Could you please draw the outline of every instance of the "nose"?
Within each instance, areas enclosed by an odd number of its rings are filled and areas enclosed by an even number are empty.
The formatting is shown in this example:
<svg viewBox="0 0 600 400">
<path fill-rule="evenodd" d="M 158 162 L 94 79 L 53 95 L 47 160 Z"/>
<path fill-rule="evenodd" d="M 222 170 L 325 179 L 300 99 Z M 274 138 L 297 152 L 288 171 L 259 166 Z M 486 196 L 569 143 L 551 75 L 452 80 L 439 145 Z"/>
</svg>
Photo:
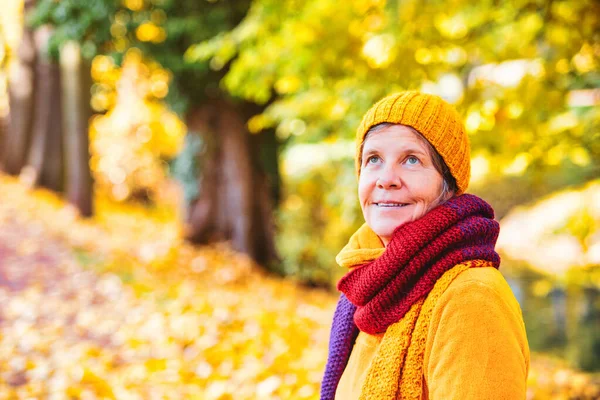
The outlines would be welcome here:
<svg viewBox="0 0 600 400">
<path fill-rule="evenodd" d="M 380 174 L 376 182 L 377 187 L 381 189 L 387 189 L 400 188 L 402 185 L 401 180 L 399 175 L 392 166 L 387 166 L 382 169 Z"/>
</svg>

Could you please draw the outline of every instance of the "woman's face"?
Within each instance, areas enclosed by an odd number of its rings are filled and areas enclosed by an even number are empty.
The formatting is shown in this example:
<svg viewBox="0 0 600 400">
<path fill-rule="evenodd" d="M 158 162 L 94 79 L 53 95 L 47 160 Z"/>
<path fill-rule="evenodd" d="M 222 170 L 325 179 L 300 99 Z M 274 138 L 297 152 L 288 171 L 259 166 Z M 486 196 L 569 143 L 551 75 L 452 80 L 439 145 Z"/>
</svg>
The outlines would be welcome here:
<svg viewBox="0 0 600 400">
<path fill-rule="evenodd" d="M 366 223 L 381 239 L 386 247 L 394 230 L 399 226 L 420 218 L 439 203 L 443 186 L 443 178 L 434 165 L 428 147 L 423 141 L 411 128 L 401 125 L 391 125 L 370 134 L 364 142 L 362 153 L 362 160 L 358 191 L 360 203 Z"/>
</svg>

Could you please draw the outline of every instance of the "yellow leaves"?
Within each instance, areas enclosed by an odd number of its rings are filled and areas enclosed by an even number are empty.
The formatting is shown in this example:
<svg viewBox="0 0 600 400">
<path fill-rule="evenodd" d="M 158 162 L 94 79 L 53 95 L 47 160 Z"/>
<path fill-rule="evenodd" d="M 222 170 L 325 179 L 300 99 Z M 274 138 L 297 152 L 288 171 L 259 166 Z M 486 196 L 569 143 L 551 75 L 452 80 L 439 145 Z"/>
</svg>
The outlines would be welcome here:
<svg viewBox="0 0 600 400">
<path fill-rule="evenodd" d="M 560 114 L 554 116 L 549 122 L 548 129 L 550 133 L 556 133 L 564 131 L 570 129 L 575 128 L 579 124 L 579 120 L 577 116 L 571 111 L 567 111 L 567 112 Z"/>
<path fill-rule="evenodd" d="M 102 79 L 104 74 L 108 73 L 114 70 L 115 65 L 111 57 L 102 55 L 98 55 L 93 59 L 92 64 L 92 77 L 96 80 Z"/>
<path fill-rule="evenodd" d="M 570 70 L 570 65 L 568 60 L 563 58 L 563 59 L 558 60 L 555 65 L 555 70 L 561 74 L 567 74 Z"/>
<path fill-rule="evenodd" d="M 294 118 L 292 119 L 287 119 L 281 122 L 277 128 L 277 134 L 279 138 L 284 139 L 288 138 L 291 135 L 297 136 L 301 135 L 305 132 L 306 128 L 306 123 L 300 119 Z"/>
<path fill-rule="evenodd" d="M 123 0 L 123 4 L 129 9 L 133 11 L 141 11 L 144 7 L 144 0 Z"/>
<path fill-rule="evenodd" d="M 506 175 L 520 176 L 525 172 L 531 161 L 531 155 L 528 153 L 520 153 L 516 155 L 512 162 L 504 168 L 503 172 Z"/>
<path fill-rule="evenodd" d="M 24 290 L 8 291 L 0 285 L 0 302 L 3 306 L 2 334 L 0 338 L 0 398 L 37 398 L 56 397 L 124 399 L 154 398 L 169 399 L 317 399 L 327 352 L 327 340 L 336 297 L 330 293 L 302 288 L 290 282 L 261 274 L 247 257 L 234 253 L 225 245 L 197 248 L 184 243 L 179 235 L 174 211 L 146 210 L 141 207 L 97 199 L 99 215 L 87 223 L 65 212 L 65 205 L 47 191 L 28 191 L 14 179 L 0 176 L 0 193 L 6 194 L 0 203 L 0 241 L 3 251 L 15 254 L 20 245 L 27 249 L 10 260 L 10 266 L 22 274 L 37 274 Z M 534 354 L 529 381 L 532 399 L 549 399 L 558 394 L 592 398 L 599 389 L 589 377 Z M 28 264 L 33 256 L 45 260 L 40 268 Z"/>
<path fill-rule="evenodd" d="M 541 15 L 537 13 L 531 12 L 519 20 L 520 24 L 523 29 L 524 33 L 525 34 L 532 37 L 543 27 L 544 23 Z"/>
<path fill-rule="evenodd" d="M 568 28 L 561 24 L 554 23 L 556 24 L 548 24 L 546 28 L 546 36 L 548 40 L 552 45 L 559 46 L 563 46 L 567 45 L 570 38 L 569 36 L 570 32 Z"/>
<path fill-rule="evenodd" d="M 12 360 L 11 377 L 15 382 L 27 375 L 26 389 L 44 391 L 51 387 L 56 395 L 105 398 L 137 398 L 150 390 L 160 398 L 238 399 L 317 398 L 319 383 L 315 376 L 320 375 L 325 361 L 327 334 L 334 298 L 326 294 L 299 289 L 290 283 L 261 276 L 247 257 L 235 254 L 225 246 L 197 249 L 182 243 L 179 238 L 164 236 L 166 226 L 165 216 L 143 214 L 140 208 L 103 202 L 99 202 L 100 214 L 86 232 L 84 240 L 72 237 L 71 232 L 81 232 L 80 221 L 71 219 L 69 224 L 59 227 L 67 243 L 75 242 L 94 252 L 94 256 L 77 258 L 100 275 L 72 263 L 49 266 L 60 271 L 68 265 L 70 274 L 58 273 L 51 283 L 58 289 L 52 298 L 46 299 L 40 289 L 32 289 L 7 299 L 0 288 L 0 299 L 15 331 L 8 330 L 0 340 L 0 359 Z M 25 197 L 14 195 L 23 224 L 34 216 L 42 225 L 50 227 L 62 208 L 55 201 L 50 205 L 44 203 L 44 197 L 21 192 Z M 14 207 L 4 202 L 0 205 L 0 220 L 16 213 Z M 50 235 L 41 246 L 35 246 L 31 251 L 34 255 L 54 246 Z M 20 186 L 10 180 L 2 183 L 3 192 L 18 193 Z M 146 260 L 144 250 L 151 239 L 157 249 L 153 257 Z M 19 349 L 25 349 L 36 356 L 13 354 Z M 120 277 L 126 277 L 133 282 L 125 286 Z M 38 318 L 46 319 L 51 325 L 42 324 Z M 307 367 L 314 370 L 314 374 L 306 374 Z M 73 276 L 73 281 L 65 280 L 64 276 Z M 29 369 L 36 372 L 23 375 Z M 147 288 L 136 292 L 135 287 Z"/>
<path fill-rule="evenodd" d="M 444 58 L 445 62 L 451 65 L 456 66 L 460 66 L 465 64 L 467 60 L 467 53 L 464 48 L 457 46 L 452 46 L 445 50 Z"/>
<path fill-rule="evenodd" d="M 450 39 L 460 39 L 465 37 L 468 33 L 468 29 L 467 22 L 465 18 L 462 14 L 456 14 L 452 16 L 449 16 L 445 14 L 438 14 L 434 21 L 436 27 L 440 33 L 442 35 Z"/>
<path fill-rule="evenodd" d="M 554 283 L 547 279 L 541 279 L 534 282 L 533 283 L 531 287 L 532 293 L 533 291 L 534 296 L 541 297 L 546 297 L 554 287 Z"/>
<path fill-rule="evenodd" d="M 577 22 L 579 7 L 574 6 L 577 3 L 563 2 L 555 2 L 557 3 L 552 3 L 550 12 L 554 15 L 560 16 L 560 18 L 566 22 L 575 24 Z"/>
<path fill-rule="evenodd" d="M 414 57 L 417 63 L 424 65 L 443 62 L 451 66 L 460 66 L 465 64 L 467 60 L 467 53 L 462 47 L 456 46 L 451 46 L 443 48 L 438 46 L 431 46 L 429 47 L 420 47 L 416 49 Z"/>
<path fill-rule="evenodd" d="M 588 166 L 591 162 L 591 158 L 589 152 L 585 148 L 577 146 L 579 147 L 574 147 L 570 150 L 568 155 L 571 162 L 582 167 Z"/>
<path fill-rule="evenodd" d="M 275 82 L 275 90 L 280 94 L 288 94 L 296 92 L 299 89 L 302 82 L 297 76 L 286 76 L 279 79 Z"/>
<path fill-rule="evenodd" d="M 95 108 L 111 110 L 106 114 L 93 119 L 90 128 L 92 156 L 91 167 L 97 181 L 97 189 L 120 201 L 140 192 L 157 193 L 161 185 L 165 184 L 165 167 L 160 158 L 170 158 L 178 153 L 182 145 L 186 127 L 182 121 L 160 101 L 168 92 L 168 86 L 172 78 L 171 73 L 161 68 L 158 64 L 144 61 L 140 50 L 131 50 L 126 55 L 122 68 L 117 68 L 109 57 L 95 57 L 92 71 L 97 82 L 94 86 L 92 103 Z"/>
<path fill-rule="evenodd" d="M 490 163 L 488 158 L 483 154 L 479 154 L 472 157 L 471 162 L 471 183 L 475 184 L 476 183 L 483 181 L 488 174 L 490 170 Z"/>
<path fill-rule="evenodd" d="M 365 17 L 363 24 L 364 28 L 368 31 L 373 32 L 379 31 L 384 28 L 386 24 L 386 20 L 383 14 L 379 13 L 372 13 Z"/>
<path fill-rule="evenodd" d="M 94 393 L 97 397 L 105 399 L 114 399 L 116 398 L 110 386 L 105 379 L 99 376 L 95 373 L 89 368 L 83 368 L 83 371 L 80 382 L 81 382 L 82 386 L 90 388 L 92 393 Z M 67 387 L 67 393 L 72 393 L 73 395 L 78 393 L 82 395 L 84 390 L 80 389 L 76 387 Z"/>
<path fill-rule="evenodd" d="M 584 44 L 578 53 L 573 56 L 573 64 L 577 70 L 580 74 L 584 74 L 595 70 L 598 68 L 598 64 L 596 60 L 598 56 L 594 54 L 594 50 L 589 43 L 584 43 Z"/>
<path fill-rule="evenodd" d="M 351 5 L 357 14 L 366 14 L 368 11 L 379 10 L 383 9 L 386 5 L 386 0 L 358 0 L 352 2 Z"/>
<path fill-rule="evenodd" d="M 23 2 L 21 1 L 10 1 L 2 3 L 2 13 L 0 13 L 0 26 L 2 26 L 2 37 L 0 40 L 0 54 L 5 50 L 9 50 L 9 54 L 15 50 L 21 37 L 22 31 L 21 33 Z M 4 45 L 6 45 L 7 49 L 4 49 Z M 2 61 L 2 57 L 0 57 L 0 61 Z"/>
<path fill-rule="evenodd" d="M 492 115 L 497 112 L 497 111 L 499 107 L 498 101 L 495 99 L 488 99 L 486 100 L 485 100 L 481 107 L 484 113 L 488 115 Z"/>
<path fill-rule="evenodd" d="M 433 56 L 431 51 L 429 49 L 425 48 L 418 48 L 415 53 L 415 59 L 419 64 L 423 64 L 424 65 L 428 64 L 433 60 Z"/>
<path fill-rule="evenodd" d="M 271 127 L 273 125 L 273 121 L 269 118 L 264 114 L 259 114 L 254 116 L 250 118 L 247 124 L 248 129 L 251 134 L 256 134 L 267 128 Z"/>
<path fill-rule="evenodd" d="M 256 393 L 258 398 L 268 398 L 281 386 L 282 382 L 281 378 L 277 376 L 272 376 L 260 382 L 257 386 Z"/>
<path fill-rule="evenodd" d="M 472 134 L 476 132 L 482 124 L 483 120 L 481 113 L 477 110 L 473 110 L 468 113 L 468 114 L 465 120 L 465 127 L 468 133 Z"/>
<path fill-rule="evenodd" d="M 154 97 L 159 98 L 163 98 L 167 95 L 168 91 L 168 85 L 166 80 L 153 80 L 151 88 L 151 91 Z"/>
<path fill-rule="evenodd" d="M 349 107 L 349 106 L 346 102 L 339 100 L 335 102 L 331 108 L 330 117 L 334 120 L 340 120 L 344 118 L 346 114 Z"/>
<path fill-rule="evenodd" d="M 297 195 L 293 194 L 286 197 L 285 202 L 283 205 L 283 208 L 288 210 L 292 212 L 299 210 L 303 205 L 303 201 L 301 197 Z"/>
<path fill-rule="evenodd" d="M 533 363 L 528 376 L 528 398 L 532 398 L 537 400 L 564 399 L 572 399 L 576 398 L 587 399 L 596 399 L 600 394 L 600 389 L 597 378 L 595 379 L 591 376 L 568 368 L 564 362 L 551 357 L 539 354 L 532 354 Z"/>
<path fill-rule="evenodd" d="M 166 38 L 166 32 L 163 28 L 158 26 L 153 23 L 148 21 L 140 25 L 136 30 L 136 36 L 140 41 L 145 42 L 149 42 L 158 43 L 163 42 Z"/>
<path fill-rule="evenodd" d="M 515 101 L 511 103 L 506 107 L 506 113 L 508 117 L 512 119 L 516 119 L 519 118 L 522 114 L 524 110 L 523 104 L 521 102 Z"/>
<path fill-rule="evenodd" d="M 565 156 L 565 149 L 566 151 L 565 145 L 558 144 L 547 151 L 545 155 L 544 160 L 548 165 L 552 166 L 556 166 L 560 164 L 563 160 Z"/>
<path fill-rule="evenodd" d="M 296 23 L 292 25 L 292 27 L 294 36 L 294 40 L 299 44 L 304 45 L 309 45 L 314 42 L 317 37 L 315 30 L 310 26 L 306 24 L 300 23 Z"/>
<path fill-rule="evenodd" d="M 493 99 L 489 99 L 480 104 L 475 104 L 470 107 L 465 118 L 465 128 L 469 134 L 474 134 L 478 131 L 489 131 L 493 129 L 495 124 L 495 115 L 499 108 L 497 100 Z"/>
<path fill-rule="evenodd" d="M 370 67 L 375 69 L 380 68 L 384 68 L 390 64 L 394 60 L 396 52 L 395 45 L 396 47 L 396 41 L 394 36 L 390 34 L 381 34 L 370 37 L 364 44 L 362 50 L 362 54 L 368 62 Z"/>
<path fill-rule="evenodd" d="M 582 246 L 586 251 L 593 242 L 593 236 L 599 225 L 600 227 L 600 216 L 594 215 L 594 211 L 590 206 L 590 208 L 583 206 L 577 212 L 570 216 L 566 222 L 565 229 L 581 243 Z"/>
<path fill-rule="evenodd" d="M 148 373 L 152 373 L 165 370 L 167 366 L 167 361 L 164 359 L 149 359 L 151 360 L 147 360 L 144 364 L 146 369 Z"/>
</svg>

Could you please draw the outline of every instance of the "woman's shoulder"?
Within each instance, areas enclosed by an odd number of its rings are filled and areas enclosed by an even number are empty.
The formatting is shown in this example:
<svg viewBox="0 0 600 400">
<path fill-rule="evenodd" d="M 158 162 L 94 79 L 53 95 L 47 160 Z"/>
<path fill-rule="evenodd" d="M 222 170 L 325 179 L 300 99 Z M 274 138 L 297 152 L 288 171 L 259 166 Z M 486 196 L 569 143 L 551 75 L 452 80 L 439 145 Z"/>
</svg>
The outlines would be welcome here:
<svg viewBox="0 0 600 400">
<path fill-rule="evenodd" d="M 477 268 L 470 268 L 457 275 L 455 279 L 449 284 L 447 291 L 495 291 L 498 295 L 514 297 L 511 289 L 508 283 L 502 274 L 498 269 L 491 267 L 481 267 Z"/>
<path fill-rule="evenodd" d="M 498 269 L 491 267 L 481 267 L 477 268 L 469 268 L 458 275 L 449 285 L 439 300 L 436 308 L 457 307 L 488 307 L 493 304 L 509 309 L 521 319 L 521 311 L 520 306 L 513 293 L 508 283 L 502 274 Z"/>
</svg>

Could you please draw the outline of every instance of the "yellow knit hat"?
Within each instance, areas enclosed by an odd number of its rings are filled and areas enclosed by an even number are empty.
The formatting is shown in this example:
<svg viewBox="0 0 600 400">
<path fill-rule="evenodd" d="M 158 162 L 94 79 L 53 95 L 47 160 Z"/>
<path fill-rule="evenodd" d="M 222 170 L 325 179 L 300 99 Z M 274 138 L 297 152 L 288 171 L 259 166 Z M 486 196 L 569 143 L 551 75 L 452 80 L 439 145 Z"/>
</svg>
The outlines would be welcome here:
<svg viewBox="0 0 600 400">
<path fill-rule="evenodd" d="M 468 186 L 470 178 L 470 147 L 468 137 L 458 112 L 448 103 L 438 96 L 412 91 L 406 91 L 387 96 L 379 101 L 366 112 L 357 130 L 356 143 L 356 155 L 355 159 L 357 172 L 359 176 L 362 159 L 361 148 L 366 134 L 371 127 L 380 123 L 400 124 L 412 127 L 422 134 L 439 153 L 448 167 L 457 184 L 458 190 L 457 195 L 465 192 Z"/>
</svg>

